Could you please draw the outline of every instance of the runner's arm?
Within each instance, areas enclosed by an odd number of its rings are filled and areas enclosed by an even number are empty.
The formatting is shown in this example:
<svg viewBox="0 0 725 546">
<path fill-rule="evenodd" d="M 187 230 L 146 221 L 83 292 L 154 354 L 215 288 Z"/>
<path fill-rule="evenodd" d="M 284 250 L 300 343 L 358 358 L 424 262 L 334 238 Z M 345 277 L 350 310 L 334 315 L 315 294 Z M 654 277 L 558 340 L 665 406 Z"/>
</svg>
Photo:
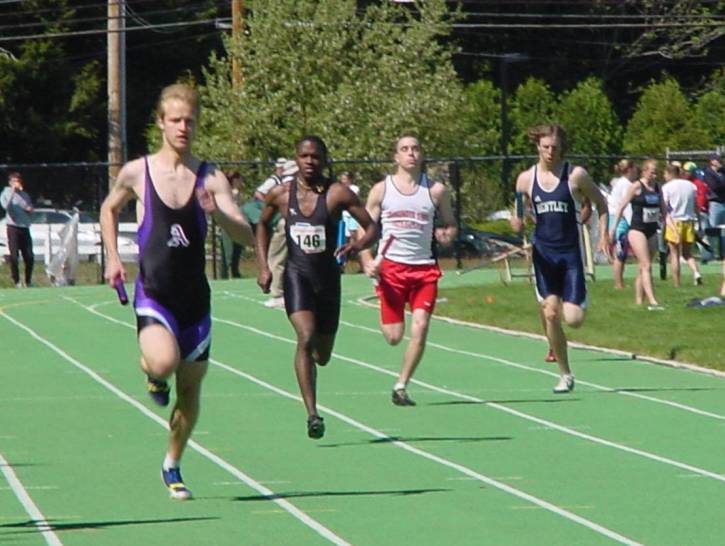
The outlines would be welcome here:
<svg viewBox="0 0 725 546">
<path fill-rule="evenodd" d="M 143 173 L 143 160 L 135 160 L 125 165 L 119 173 L 115 183 L 101 206 L 99 218 L 102 238 L 107 258 L 104 276 L 108 283 L 113 286 L 120 276 L 122 281 L 126 281 L 126 273 L 119 254 L 117 244 L 119 215 L 124 205 L 137 196 L 136 186 Z"/>
</svg>

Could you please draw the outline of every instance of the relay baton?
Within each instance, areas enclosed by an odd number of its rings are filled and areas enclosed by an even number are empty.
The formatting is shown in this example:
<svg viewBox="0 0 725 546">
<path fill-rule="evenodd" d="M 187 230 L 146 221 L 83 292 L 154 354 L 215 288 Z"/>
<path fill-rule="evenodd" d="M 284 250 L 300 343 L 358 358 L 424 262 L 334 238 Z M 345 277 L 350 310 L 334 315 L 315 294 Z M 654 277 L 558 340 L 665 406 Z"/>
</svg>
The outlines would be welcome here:
<svg viewBox="0 0 725 546">
<path fill-rule="evenodd" d="M 117 293 L 119 301 L 122 305 L 127 305 L 129 301 L 128 297 L 122 278 L 118 277 L 114 283 L 114 287 Z"/>
<path fill-rule="evenodd" d="M 373 262 L 378 266 L 381 264 L 390 247 L 392 243 L 395 239 L 395 236 L 391 234 L 382 245 Z M 378 278 L 373 279 L 373 283 L 376 287 L 378 284 Z"/>
<path fill-rule="evenodd" d="M 340 249 L 345 244 L 346 240 L 346 224 L 344 219 L 340 219 L 338 223 L 337 242 L 337 248 Z M 344 265 L 346 261 L 346 256 L 342 255 L 338 255 L 336 258 L 337 263 L 340 267 Z"/>
</svg>

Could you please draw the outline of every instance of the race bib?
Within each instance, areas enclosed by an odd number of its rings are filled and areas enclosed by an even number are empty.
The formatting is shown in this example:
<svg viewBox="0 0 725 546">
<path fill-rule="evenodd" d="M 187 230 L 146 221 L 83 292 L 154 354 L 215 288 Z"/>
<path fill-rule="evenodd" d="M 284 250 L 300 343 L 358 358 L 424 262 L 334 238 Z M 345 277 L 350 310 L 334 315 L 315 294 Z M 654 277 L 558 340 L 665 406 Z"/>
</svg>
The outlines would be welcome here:
<svg viewBox="0 0 725 546">
<path fill-rule="evenodd" d="M 643 211 L 643 223 L 655 223 L 659 222 L 661 212 L 659 208 L 646 208 L 646 207 L 642 209 Z"/>
<path fill-rule="evenodd" d="M 290 227 L 290 235 L 292 239 L 303 252 L 307 254 L 311 254 L 324 252 L 326 245 L 326 239 L 325 226 L 313 225 L 302 223 L 296 223 Z"/>
</svg>

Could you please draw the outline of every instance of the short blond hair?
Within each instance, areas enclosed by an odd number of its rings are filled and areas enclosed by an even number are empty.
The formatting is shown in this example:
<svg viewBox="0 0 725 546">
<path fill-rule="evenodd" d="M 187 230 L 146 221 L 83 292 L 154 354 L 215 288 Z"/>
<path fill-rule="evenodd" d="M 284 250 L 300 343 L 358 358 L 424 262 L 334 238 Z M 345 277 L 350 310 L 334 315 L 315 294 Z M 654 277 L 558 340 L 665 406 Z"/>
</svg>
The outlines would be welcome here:
<svg viewBox="0 0 725 546">
<path fill-rule="evenodd" d="M 157 104 L 156 113 L 159 118 L 163 119 L 165 113 L 164 106 L 170 100 L 179 100 L 185 102 L 191 106 L 197 118 L 200 113 L 200 105 L 198 92 L 194 88 L 187 84 L 180 83 L 176 83 L 165 87 L 161 91 Z"/>
</svg>

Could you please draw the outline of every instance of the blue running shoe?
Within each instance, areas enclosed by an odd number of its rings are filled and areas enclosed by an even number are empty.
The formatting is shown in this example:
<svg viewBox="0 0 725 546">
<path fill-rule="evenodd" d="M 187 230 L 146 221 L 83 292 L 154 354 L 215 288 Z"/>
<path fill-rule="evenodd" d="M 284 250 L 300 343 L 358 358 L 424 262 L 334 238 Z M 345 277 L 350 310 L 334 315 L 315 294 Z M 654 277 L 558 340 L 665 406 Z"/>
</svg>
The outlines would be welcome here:
<svg viewBox="0 0 725 546">
<path fill-rule="evenodd" d="M 157 380 L 147 375 L 147 380 L 146 384 L 149 395 L 154 402 L 158 405 L 164 407 L 169 404 L 170 392 L 170 388 L 167 382 L 163 380 Z"/>
<path fill-rule="evenodd" d="M 192 498 L 192 493 L 184 484 L 179 468 L 172 468 L 165 471 L 162 467 L 161 474 L 162 480 L 168 489 L 171 498 L 177 500 L 188 500 Z"/>
</svg>

